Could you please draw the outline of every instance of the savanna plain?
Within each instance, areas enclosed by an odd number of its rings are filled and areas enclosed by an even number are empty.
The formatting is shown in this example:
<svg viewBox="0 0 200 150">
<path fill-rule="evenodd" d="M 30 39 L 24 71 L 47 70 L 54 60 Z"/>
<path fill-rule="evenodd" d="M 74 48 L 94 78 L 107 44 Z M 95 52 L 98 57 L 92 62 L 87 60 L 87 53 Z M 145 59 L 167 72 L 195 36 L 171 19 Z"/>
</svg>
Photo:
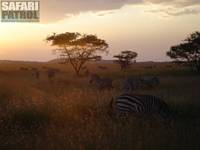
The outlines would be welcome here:
<svg viewBox="0 0 200 150">
<path fill-rule="evenodd" d="M 200 78 L 199 74 L 193 73 L 185 66 L 169 63 L 156 63 L 150 62 L 133 64 L 126 72 L 121 72 L 118 65 L 111 63 L 89 63 L 87 67 L 90 71 L 104 77 L 109 77 L 113 79 L 113 89 L 100 91 L 94 86 L 89 83 L 89 76 L 83 73 L 80 77 L 75 76 L 71 67 L 67 65 L 63 65 L 52 62 L 45 63 L 37 62 L 24 62 L 0 61 L 0 149 L 23 150 L 23 149 L 32 150 L 59 150 L 78 149 L 82 150 L 89 149 L 122 150 L 126 149 L 137 150 L 177 150 L 181 149 L 200 150 Z M 126 77 L 136 77 L 150 75 L 157 76 L 160 80 L 160 86 L 153 88 L 145 88 L 137 90 L 137 93 L 154 95 L 161 98 L 168 104 L 173 116 L 173 120 L 171 126 L 169 127 L 159 120 L 153 117 L 133 117 L 126 119 L 117 119 L 109 115 L 109 105 L 111 98 L 121 94 L 121 82 Z M 49 67 L 59 70 L 53 79 L 49 80 L 45 70 Z M 31 69 L 36 68 L 41 72 L 39 78 L 36 78 Z M 98 69 L 98 65 L 104 66 L 104 69 Z"/>
</svg>

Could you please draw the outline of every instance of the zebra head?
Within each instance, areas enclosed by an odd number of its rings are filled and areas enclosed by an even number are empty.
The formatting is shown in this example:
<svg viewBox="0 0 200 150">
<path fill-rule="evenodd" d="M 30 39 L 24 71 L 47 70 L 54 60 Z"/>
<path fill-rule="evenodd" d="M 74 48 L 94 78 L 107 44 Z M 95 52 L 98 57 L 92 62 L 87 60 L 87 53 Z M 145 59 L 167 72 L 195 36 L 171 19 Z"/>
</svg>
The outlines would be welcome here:
<svg viewBox="0 0 200 150">
<path fill-rule="evenodd" d="M 171 116 L 171 110 L 170 112 L 169 108 L 167 104 L 163 102 L 160 106 L 159 112 L 160 116 L 166 120 L 171 118 L 172 114 Z"/>
<path fill-rule="evenodd" d="M 174 118 L 175 120 L 173 112 L 169 109 L 169 106 L 168 108 L 166 103 L 164 103 L 161 107 L 160 111 L 159 112 L 161 121 L 165 124 L 167 128 L 171 128 L 175 125 L 173 124 L 174 122 Z"/>
</svg>

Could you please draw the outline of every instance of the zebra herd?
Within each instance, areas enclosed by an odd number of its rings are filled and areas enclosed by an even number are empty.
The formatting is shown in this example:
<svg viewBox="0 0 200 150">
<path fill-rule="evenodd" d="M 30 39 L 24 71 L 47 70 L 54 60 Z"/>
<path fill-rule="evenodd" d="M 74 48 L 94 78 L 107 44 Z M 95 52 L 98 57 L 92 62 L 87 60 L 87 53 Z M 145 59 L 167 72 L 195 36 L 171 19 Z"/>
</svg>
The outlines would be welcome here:
<svg viewBox="0 0 200 150">
<path fill-rule="evenodd" d="M 43 67 L 45 73 L 49 81 L 53 81 L 53 79 L 57 76 L 55 75 L 61 71 L 58 69 L 46 67 Z M 23 71 L 30 71 L 32 75 L 35 79 L 39 80 L 41 76 L 41 71 L 37 68 L 33 67 L 29 68 L 25 67 L 20 67 L 20 70 Z"/>
<path fill-rule="evenodd" d="M 111 99 L 110 105 L 110 109 L 117 114 L 138 114 L 143 115 L 145 114 L 156 115 L 165 120 L 170 118 L 171 114 L 168 106 L 164 101 L 157 97 L 151 95 L 147 95 L 137 94 L 135 92 L 138 88 L 145 87 L 154 87 L 159 85 L 160 83 L 158 77 L 153 76 L 151 77 L 146 77 L 134 79 L 135 78 L 129 78 L 124 81 L 124 84 L 122 90 L 122 94 L 121 95 Z M 94 83 L 97 87 L 99 90 L 108 89 L 112 89 L 113 87 L 113 80 L 109 78 L 105 78 L 101 77 L 96 74 L 92 74 L 90 78 L 90 83 Z"/>
<path fill-rule="evenodd" d="M 123 80 L 122 85 L 120 90 L 122 94 L 121 95 L 111 99 L 110 105 L 109 109 L 117 114 L 150 114 L 154 115 L 155 114 L 159 116 L 164 119 L 169 118 L 170 116 L 170 112 L 167 104 L 162 100 L 161 99 L 151 95 L 144 95 L 138 94 L 135 92 L 139 89 L 148 88 L 153 88 L 159 86 L 160 82 L 158 77 L 154 76 L 144 76 L 146 77 L 130 78 L 130 77 Z M 114 89 L 113 83 L 113 79 L 106 77 L 102 77 L 96 74 L 90 74 L 90 76 L 89 83 L 95 86 L 99 91 L 110 90 Z M 55 77 L 59 70 L 50 68 L 42 68 L 46 70 L 46 73 L 49 80 L 52 81 Z M 31 68 L 31 70 L 36 79 L 40 79 L 40 71 L 36 68 Z M 22 70 L 26 71 L 29 69 L 25 68 L 19 68 Z"/>
<path fill-rule="evenodd" d="M 128 78 L 124 80 L 122 84 L 122 88 L 121 88 L 123 92 L 130 92 L 130 93 L 135 91 L 136 90 L 140 88 L 144 88 L 146 87 L 153 88 L 159 86 L 160 82 L 158 77 L 154 76 L 147 76 L 149 77 L 132 78 Z M 97 88 L 99 90 L 104 90 L 113 89 L 113 80 L 111 78 L 105 77 L 100 77 L 99 75 L 95 74 L 91 74 L 90 77 L 89 83 L 92 84 L 94 84 Z"/>
<path fill-rule="evenodd" d="M 122 88 L 124 92 L 133 92 L 138 89 L 140 88 L 147 87 L 153 88 L 159 86 L 160 82 L 158 77 L 154 76 L 148 76 L 148 77 L 132 78 L 128 78 L 124 81 L 123 88 Z"/>
</svg>

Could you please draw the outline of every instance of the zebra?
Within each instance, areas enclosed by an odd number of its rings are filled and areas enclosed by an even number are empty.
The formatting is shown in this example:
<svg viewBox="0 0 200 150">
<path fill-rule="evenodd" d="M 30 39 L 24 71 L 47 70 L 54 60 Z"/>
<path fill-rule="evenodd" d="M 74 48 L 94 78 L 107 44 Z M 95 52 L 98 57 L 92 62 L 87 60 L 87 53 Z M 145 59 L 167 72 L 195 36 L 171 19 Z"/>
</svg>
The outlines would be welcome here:
<svg viewBox="0 0 200 150">
<path fill-rule="evenodd" d="M 113 97 L 110 103 L 111 110 L 115 110 L 116 113 L 120 115 L 124 114 L 128 114 L 145 115 L 156 115 L 165 120 L 169 118 L 170 118 L 170 113 L 168 105 L 162 100 L 161 99 L 151 95 L 144 95 L 130 94 L 124 93 L 126 94 L 122 94 L 114 99 Z"/>
<path fill-rule="evenodd" d="M 141 80 L 132 78 L 128 78 L 124 80 L 126 81 L 123 82 L 123 84 L 122 90 L 125 92 L 131 93 L 132 92 L 136 90 L 140 87 L 140 81 Z"/>
<path fill-rule="evenodd" d="M 37 71 L 36 69 L 35 74 L 36 79 L 40 79 L 40 73 L 38 69 Z"/>
<path fill-rule="evenodd" d="M 24 71 L 28 71 L 30 69 L 26 67 L 20 67 L 20 70 Z"/>
<path fill-rule="evenodd" d="M 36 79 L 38 79 L 40 78 L 40 73 L 39 69 L 33 67 L 31 68 L 32 74 Z"/>
<path fill-rule="evenodd" d="M 113 89 L 113 85 L 112 84 L 113 80 L 109 78 L 103 78 L 99 76 L 96 74 L 92 74 L 90 77 L 89 83 L 92 84 L 96 85 L 99 90 L 109 89 Z"/>
<path fill-rule="evenodd" d="M 53 69 L 48 69 L 47 71 L 47 75 L 50 82 L 53 78 L 55 78 L 56 74 L 56 71 Z"/>
<path fill-rule="evenodd" d="M 107 67 L 103 66 L 100 66 L 99 64 L 98 69 L 103 70 L 107 70 Z"/>
<path fill-rule="evenodd" d="M 159 85 L 160 83 L 159 78 L 155 76 L 150 76 L 146 77 L 141 77 L 140 80 L 141 85 L 145 87 L 155 87 Z"/>
<path fill-rule="evenodd" d="M 47 76 L 49 80 L 50 81 L 51 81 L 55 78 L 57 73 L 61 72 L 59 69 L 46 67 L 45 69 L 47 69 Z"/>
</svg>

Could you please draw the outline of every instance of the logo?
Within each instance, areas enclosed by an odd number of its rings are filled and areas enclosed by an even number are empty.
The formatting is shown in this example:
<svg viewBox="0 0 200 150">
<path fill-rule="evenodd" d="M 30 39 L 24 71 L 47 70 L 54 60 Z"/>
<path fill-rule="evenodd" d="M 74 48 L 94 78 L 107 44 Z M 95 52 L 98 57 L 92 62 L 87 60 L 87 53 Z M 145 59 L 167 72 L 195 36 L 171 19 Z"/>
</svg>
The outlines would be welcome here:
<svg viewBox="0 0 200 150">
<path fill-rule="evenodd" d="M 40 18 L 40 2 L 38 1 L 1 1 L 1 21 L 4 22 L 39 22 Z"/>
</svg>

